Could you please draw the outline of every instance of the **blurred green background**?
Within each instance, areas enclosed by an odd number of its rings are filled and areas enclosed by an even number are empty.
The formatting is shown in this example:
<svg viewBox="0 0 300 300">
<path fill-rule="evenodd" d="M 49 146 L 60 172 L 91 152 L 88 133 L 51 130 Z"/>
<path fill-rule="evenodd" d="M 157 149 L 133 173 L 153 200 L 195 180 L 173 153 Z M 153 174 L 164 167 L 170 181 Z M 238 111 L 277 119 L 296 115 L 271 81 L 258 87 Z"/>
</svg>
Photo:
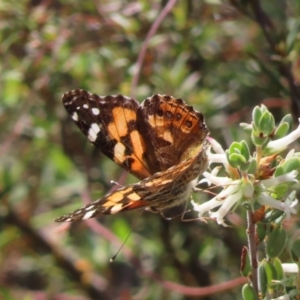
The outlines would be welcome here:
<svg viewBox="0 0 300 300">
<path fill-rule="evenodd" d="M 300 116 L 300 60 L 299 56 L 300 2 L 296 0 L 284 1 L 253 0 L 205 1 L 139 1 L 103 0 L 30 1 L 0 0 L 0 195 L 0 299 L 173 299 L 241 299 L 241 281 L 231 285 L 230 280 L 238 279 L 241 250 L 246 243 L 244 214 L 241 210 L 230 215 L 228 222 L 232 227 L 224 228 L 211 221 L 207 223 L 196 221 L 183 223 L 178 218 L 168 222 L 159 215 L 144 212 L 140 218 L 137 211 L 72 224 L 69 228 L 54 222 L 54 219 L 106 194 L 112 187 L 110 179 L 123 184 L 137 182 L 135 178 L 126 175 L 123 170 L 91 146 L 68 116 L 61 102 L 61 95 L 69 90 L 82 88 L 101 95 L 112 94 L 132 95 L 139 101 L 155 93 L 168 94 L 181 98 L 205 115 L 211 135 L 226 148 L 234 140 L 246 138 L 238 123 L 250 121 L 253 107 L 261 103 L 266 104 L 278 122 L 285 113 L 292 113 L 295 119 Z M 136 84 L 132 83 L 138 66 L 137 60 L 149 31 L 166 5 L 171 8 L 150 40 Z M 292 219 L 286 226 L 291 236 L 299 231 L 299 221 Z M 108 263 L 133 227 L 133 231 L 114 263 Z M 193 196 L 199 202 L 208 198 L 203 192 Z M 210 287 L 223 283 L 225 288 L 217 288 L 218 293 Z M 289 257 L 284 253 L 282 261 L 289 261 Z"/>
</svg>

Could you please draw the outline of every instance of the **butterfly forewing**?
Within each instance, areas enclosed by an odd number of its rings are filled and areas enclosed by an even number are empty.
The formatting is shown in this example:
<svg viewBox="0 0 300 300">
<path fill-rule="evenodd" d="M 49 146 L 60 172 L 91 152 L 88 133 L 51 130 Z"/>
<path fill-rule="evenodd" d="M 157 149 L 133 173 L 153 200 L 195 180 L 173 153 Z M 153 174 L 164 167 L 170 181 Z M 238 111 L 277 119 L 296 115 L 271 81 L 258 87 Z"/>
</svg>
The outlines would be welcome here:
<svg viewBox="0 0 300 300">
<path fill-rule="evenodd" d="M 147 162 L 144 158 L 145 146 L 145 141 L 137 129 L 137 110 L 139 106 L 138 102 L 133 99 L 119 95 L 117 96 L 107 96 L 103 97 L 81 90 L 74 90 L 63 95 L 63 103 L 67 111 L 83 133 L 88 137 L 89 141 L 102 151 L 106 155 L 129 172 L 141 179 L 151 176 L 151 172 L 148 166 Z"/>
</svg>

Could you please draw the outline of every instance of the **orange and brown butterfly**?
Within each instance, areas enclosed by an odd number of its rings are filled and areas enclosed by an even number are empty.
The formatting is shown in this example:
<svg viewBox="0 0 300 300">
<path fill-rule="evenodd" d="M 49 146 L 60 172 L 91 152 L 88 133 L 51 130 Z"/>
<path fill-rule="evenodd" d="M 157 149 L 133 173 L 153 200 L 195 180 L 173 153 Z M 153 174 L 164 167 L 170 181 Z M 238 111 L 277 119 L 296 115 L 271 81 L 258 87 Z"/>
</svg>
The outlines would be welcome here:
<svg viewBox="0 0 300 300">
<path fill-rule="evenodd" d="M 57 219 L 57 222 L 82 220 L 105 214 L 114 214 L 123 211 L 142 208 L 155 212 L 161 212 L 167 208 L 178 205 L 187 201 L 198 178 L 206 170 L 208 163 L 206 153 L 207 144 L 206 139 L 208 132 L 203 115 L 195 110 L 181 99 L 177 99 L 171 96 L 157 94 L 145 99 L 142 104 L 131 98 L 120 95 L 102 97 L 83 90 L 74 90 L 64 94 L 62 100 L 65 107 L 73 120 L 90 141 L 107 156 L 133 175 L 140 179 L 138 183 L 122 187 L 98 200 Z"/>
</svg>

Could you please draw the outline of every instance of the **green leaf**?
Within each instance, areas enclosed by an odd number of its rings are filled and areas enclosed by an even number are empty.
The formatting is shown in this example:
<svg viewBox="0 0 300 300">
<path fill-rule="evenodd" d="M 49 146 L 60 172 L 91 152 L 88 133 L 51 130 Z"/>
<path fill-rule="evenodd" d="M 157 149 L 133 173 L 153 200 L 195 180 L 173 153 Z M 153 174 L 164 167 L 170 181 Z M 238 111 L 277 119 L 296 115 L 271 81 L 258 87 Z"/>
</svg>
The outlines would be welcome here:
<svg viewBox="0 0 300 300">
<path fill-rule="evenodd" d="M 275 128 L 275 121 L 273 116 L 270 112 L 266 111 L 265 111 L 262 116 L 259 122 L 259 127 L 258 127 L 260 132 L 261 132 L 266 136 L 268 136 Z"/>
<path fill-rule="evenodd" d="M 269 258 L 274 258 L 280 255 L 284 248 L 286 244 L 287 240 L 287 234 L 284 228 L 280 225 L 275 225 L 274 229 L 271 232 L 268 236 L 266 240 L 266 252 Z"/>
<path fill-rule="evenodd" d="M 247 284 L 244 285 L 242 289 L 242 294 L 243 300 L 257 300 L 258 298 L 258 294 L 257 296 L 252 286 L 247 283 Z"/>
<path fill-rule="evenodd" d="M 279 210 L 275 209 L 271 209 L 273 210 L 268 211 L 265 215 L 264 219 L 261 222 L 265 224 L 271 224 L 269 223 L 273 222 L 279 218 L 280 218 L 284 215 L 284 211 Z"/>
<path fill-rule="evenodd" d="M 295 263 L 299 263 L 300 261 L 300 238 L 299 238 L 294 241 L 293 242 L 291 248 L 291 255 L 292 259 Z"/>
<path fill-rule="evenodd" d="M 277 279 L 278 280 L 279 280 L 283 279 L 284 275 L 284 274 L 281 261 L 280 260 L 277 256 L 276 259 L 275 257 L 272 263 L 276 271 Z"/>
<path fill-rule="evenodd" d="M 258 240 L 259 243 L 263 241 L 265 239 L 267 231 L 266 225 L 260 222 L 256 225 L 256 232 Z"/>
<path fill-rule="evenodd" d="M 275 132 L 274 135 L 274 139 L 278 139 L 283 137 L 288 134 L 289 128 L 290 128 L 288 123 L 286 122 L 281 123 L 278 127 L 277 127 Z"/>
<path fill-rule="evenodd" d="M 258 130 L 259 125 L 260 121 L 261 118 L 263 113 L 260 107 L 258 106 L 257 106 L 253 109 L 252 116 L 254 128 L 255 131 Z"/>
<path fill-rule="evenodd" d="M 265 267 L 266 261 L 267 260 L 264 260 L 259 264 L 258 269 L 258 283 L 259 291 L 261 292 L 262 296 L 264 296 L 267 290 L 267 283 L 268 283 L 266 271 Z"/>
</svg>

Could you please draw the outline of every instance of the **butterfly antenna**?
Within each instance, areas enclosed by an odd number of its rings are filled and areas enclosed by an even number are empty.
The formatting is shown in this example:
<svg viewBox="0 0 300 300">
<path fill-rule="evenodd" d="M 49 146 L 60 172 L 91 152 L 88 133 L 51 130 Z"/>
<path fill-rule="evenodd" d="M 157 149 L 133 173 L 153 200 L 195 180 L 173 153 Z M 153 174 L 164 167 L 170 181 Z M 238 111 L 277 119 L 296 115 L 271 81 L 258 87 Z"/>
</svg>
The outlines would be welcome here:
<svg viewBox="0 0 300 300">
<path fill-rule="evenodd" d="M 117 251 L 115 255 L 111 257 L 109 261 L 111 262 L 109 263 L 113 263 L 119 253 L 129 238 L 138 220 L 144 211 L 143 209 L 138 215 L 136 219 L 132 225 L 130 230 L 127 235 L 125 239 L 118 250 Z"/>
<path fill-rule="evenodd" d="M 115 185 L 119 187 L 123 188 L 124 186 L 113 180 L 112 180 L 109 182 L 113 185 Z"/>
</svg>

